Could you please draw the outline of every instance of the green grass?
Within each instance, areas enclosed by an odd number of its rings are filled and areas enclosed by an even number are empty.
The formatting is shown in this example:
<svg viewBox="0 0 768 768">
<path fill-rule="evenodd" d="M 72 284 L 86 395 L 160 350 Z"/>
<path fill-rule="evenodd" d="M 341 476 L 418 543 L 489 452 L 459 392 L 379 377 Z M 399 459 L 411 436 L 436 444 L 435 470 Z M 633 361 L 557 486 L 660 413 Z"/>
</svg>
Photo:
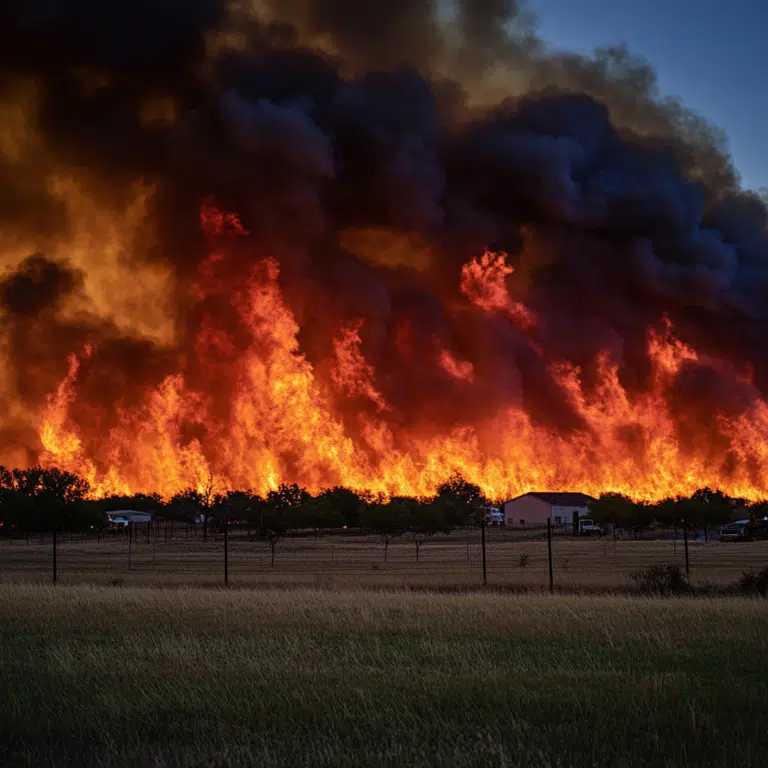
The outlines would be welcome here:
<svg viewBox="0 0 768 768">
<path fill-rule="evenodd" d="M 764 602 L 743 600 L 656 600 L 480 594 L 448 595 L 384 592 L 160 590 L 0 585 L 0 766 L 570 766 L 764 766 L 768 747 L 768 613 Z"/>
</svg>

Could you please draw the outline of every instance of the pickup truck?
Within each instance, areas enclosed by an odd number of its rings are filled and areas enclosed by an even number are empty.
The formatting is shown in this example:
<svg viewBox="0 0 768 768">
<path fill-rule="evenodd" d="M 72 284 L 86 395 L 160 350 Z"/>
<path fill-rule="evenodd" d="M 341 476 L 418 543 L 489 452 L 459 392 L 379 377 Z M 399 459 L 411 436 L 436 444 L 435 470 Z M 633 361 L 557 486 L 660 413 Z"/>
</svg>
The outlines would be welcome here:
<svg viewBox="0 0 768 768">
<path fill-rule="evenodd" d="M 591 519 L 582 518 L 578 520 L 578 534 L 581 536 L 586 536 L 595 535 L 602 536 L 604 532 L 602 526 Z"/>
<path fill-rule="evenodd" d="M 504 513 L 498 508 L 494 507 L 483 507 L 486 525 L 491 526 L 503 526 L 505 523 Z"/>
</svg>

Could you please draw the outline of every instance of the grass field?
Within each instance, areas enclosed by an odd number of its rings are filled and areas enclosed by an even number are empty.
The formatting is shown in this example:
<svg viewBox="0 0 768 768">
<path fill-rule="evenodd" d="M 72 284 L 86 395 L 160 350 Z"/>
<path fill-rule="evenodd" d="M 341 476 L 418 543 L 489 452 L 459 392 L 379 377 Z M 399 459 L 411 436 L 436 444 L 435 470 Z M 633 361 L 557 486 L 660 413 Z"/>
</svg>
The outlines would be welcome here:
<svg viewBox="0 0 768 768">
<path fill-rule="evenodd" d="M 768 700 L 768 613 L 764 602 L 744 600 L 644 600 L 625 597 L 523 596 L 504 594 L 442 595 L 406 592 L 291 590 L 168 590 L 0 585 L 0 763 L 4 766 L 567 766 L 765 766 L 768 750 L 765 705 Z"/>
<path fill-rule="evenodd" d="M 414 542 L 406 536 L 391 543 L 385 563 L 381 542 L 374 536 L 307 536 L 285 539 L 278 547 L 274 568 L 267 545 L 243 535 L 230 536 L 229 569 L 231 586 L 297 585 L 331 587 L 399 587 L 472 588 L 482 584 L 482 562 L 479 531 L 439 535 L 422 547 L 417 562 Z M 149 539 L 139 536 L 129 549 L 126 536 L 106 536 L 101 539 L 62 535 L 58 553 L 58 579 L 65 584 L 110 584 L 116 580 L 126 586 L 164 586 L 179 585 L 220 586 L 223 581 L 224 546 L 221 537 L 211 537 L 205 545 L 200 538 Z M 630 575 L 653 564 L 685 563 L 682 541 L 614 541 L 560 536 L 554 539 L 553 562 L 555 585 L 563 589 L 624 589 L 632 585 Z M 548 584 L 547 544 L 542 534 L 522 534 L 513 531 L 491 530 L 487 540 L 487 573 L 490 586 L 540 588 Z M 749 544 L 691 543 L 689 549 L 692 582 L 697 585 L 710 584 L 722 587 L 736 582 L 745 570 L 758 570 L 768 565 L 768 540 Z M 0 582 L 50 582 L 52 575 L 52 548 L 50 536 L 42 544 L 37 540 L 0 541 Z"/>
</svg>

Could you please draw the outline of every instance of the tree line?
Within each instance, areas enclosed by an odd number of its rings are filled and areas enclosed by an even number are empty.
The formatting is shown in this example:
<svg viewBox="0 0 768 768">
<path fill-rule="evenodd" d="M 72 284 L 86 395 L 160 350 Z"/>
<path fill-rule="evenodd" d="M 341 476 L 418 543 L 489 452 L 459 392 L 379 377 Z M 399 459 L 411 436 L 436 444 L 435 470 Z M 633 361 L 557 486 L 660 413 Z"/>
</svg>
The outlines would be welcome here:
<svg viewBox="0 0 768 768">
<path fill-rule="evenodd" d="M 386 550 L 393 539 L 407 533 L 413 537 L 417 548 L 437 534 L 468 525 L 480 524 L 484 517 L 483 508 L 491 504 L 478 487 L 456 473 L 438 487 L 432 498 L 384 497 L 339 486 L 325 489 L 314 495 L 296 484 L 284 484 L 264 495 L 245 490 L 217 493 L 212 476 L 194 488 L 189 488 L 164 501 L 159 494 L 140 494 L 92 499 L 88 482 L 74 473 L 56 468 L 7 469 L 0 466 L 0 532 L 86 531 L 105 527 L 108 512 L 122 510 L 151 511 L 156 520 L 171 520 L 193 525 L 201 523 L 204 537 L 211 531 L 221 531 L 226 521 L 243 524 L 274 545 L 288 533 L 304 530 L 358 529 L 380 536 Z M 590 504 L 589 513 L 598 522 L 639 533 L 656 525 L 673 526 L 686 522 L 698 526 L 725 523 L 742 510 L 744 518 L 768 516 L 768 501 L 748 502 L 705 487 L 686 497 L 680 496 L 653 503 L 635 501 L 625 495 L 607 492 Z"/>
<path fill-rule="evenodd" d="M 315 495 L 296 484 L 284 484 L 264 495 L 242 490 L 217 493 L 212 479 L 178 493 L 166 501 L 157 494 L 140 494 L 90 499 L 89 483 L 74 473 L 55 468 L 7 469 L 0 467 L 0 530 L 6 533 L 69 531 L 75 532 L 104 528 L 108 512 L 127 510 L 152 512 L 154 520 L 171 520 L 192 525 L 201 524 L 204 538 L 209 532 L 222 531 L 225 523 L 245 525 L 268 541 L 272 548 L 287 534 L 302 530 L 360 529 L 380 536 L 386 553 L 392 539 L 407 533 L 413 537 L 418 552 L 422 544 L 438 533 L 447 533 L 455 528 L 479 523 L 483 516 L 482 508 L 487 502 L 478 486 L 455 474 L 438 487 L 434 496 L 427 498 L 385 497 L 338 486 L 326 489 Z"/>
<path fill-rule="evenodd" d="M 679 496 L 655 502 L 636 501 L 625 495 L 617 493 L 605 493 L 589 504 L 589 512 L 596 521 L 604 525 L 613 525 L 618 529 L 631 530 L 637 535 L 653 527 L 679 527 L 684 524 L 696 528 L 727 523 L 737 516 L 746 519 L 755 519 L 768 516 L 768 500 L 750 502 L 743 498 L 729 496 L 721 491 L 705 487 L 688 496 Z"/>
</svg>

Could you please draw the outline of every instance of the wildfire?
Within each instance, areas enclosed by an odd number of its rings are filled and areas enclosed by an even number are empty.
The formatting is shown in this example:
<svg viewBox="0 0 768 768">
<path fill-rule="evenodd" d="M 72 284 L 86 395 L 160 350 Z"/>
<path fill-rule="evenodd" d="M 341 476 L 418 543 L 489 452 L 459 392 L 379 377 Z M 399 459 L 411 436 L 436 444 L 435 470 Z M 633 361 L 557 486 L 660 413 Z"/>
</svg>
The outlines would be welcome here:
<svg viewBox="0 0 768 768">
<path fill-rule="evenodd" d="M 446 26 L 436 3 L 375 3 L 376 15 L 336 13 L 337 3 L 142 2 L 52 3 L 55 13 L 1 12 L 7 43 L 0 58 L 0 163 L 3 185 L 0 252 L 0 465 L 54 465 L 85 476 L 95 494 L 248 488 L 263 494 L 285 482 L 316 490 L 337 484 L 384 494 L 427 495 L 455 471 L 497 499 L 531 490 L 616 491 L 651 500 L 714 486 L 735 496 L 768 498 L 768 367 L 761 358 L 766 322 L 767 213 L 759 196 L 740 189 L 710 130 L 681 130 L 702 121 L 621 73 L 629 59 L 604 68 L 575 56 L 573 68 L 534 44 L 530 62 L 516 45 L 498 45 L 489 70 L 487 39 L 505 40 L 515 25 L 516 3 L 466 3 Z M 493 72 L 515 70 L 520 81 L 497 101 Z"/>
<path fill-rule="evenodd" d="M 717 448 L 683 445 L 670 409 L 670 394 L 686 363 L 697 360 L 697 353 L 674 337 L 672 325 L 666 320 L 648 334 L 649 386 L 641 392 L 630 391 L 621 382 L 618 365 L 607 352 L 596 361 L 596 386 L 586 387 L 580 368 L 563 361 L 551 361 L 550 372 L 582 426 L 561 433 L 536 423 L 521 404 L 502 405 L 489 417 L 470 423 L 457 410 L 450 426 L 428 432 L 404 421 L 376 383 L 381 373 L 362 353 L 361 320 L 337 329 L 326 375 L 310 362 L 298 341 L 301 330 L 280 286 L 280 265 L 272 256 L 257 260 L 246 283 L 233 291 L 225 276 L 226 237 L 248 238 L 237 216 L 220 214 L 208 204 L 200 218 L 218 256 L 201 263 L 201 280 L 213 295 L 225 296 L 247 337 L 238 341 L 208 318 L 200 323 L 195 346 L 198 370 L 210 372 L 209 378 L 197 374 L 193 386 L 184 370 L 170 375 L 144 393 L 138 407 L 115 403 L 118 423 L 102 435 L 87 435 L 74 416 L 82 361 L 72 354 L 66 377 L 49 399 L 40 424 L 41 460 L 85 475 L 97 495 L 158 490 L 166 496 L 214 476 L 220 488 L 250 487 L 262 493 L 290 480 L 315 490 L 335 483 L 390 494 L 428 494 L 450 473 L 457 470 L 493 497 L 510 496 L 536 488 L 580 490 L 594 494 L 611 490 L 651 499 L 715 484 L 736 495 L 757 496 L 768 487 L 768 406 L 760 400 L 736 418 L 713 413 L 722 444 Z M 460 292 L 485 312 L 503 313 L 522 328 L 533 323 L 533 313 L 510 299 L 503 282 L 513 273 L 502 253 L 470 259 L 461 271 Z M 467 388 L 480 386 L 473 361 L 459 359 L 438 343 L 437 359 L 421 361 Z M 219 393 L 224 375 L 229 401 L 222 404 Z M 726 472 L 726 456 L 738 459 Z"/>
</svg>

